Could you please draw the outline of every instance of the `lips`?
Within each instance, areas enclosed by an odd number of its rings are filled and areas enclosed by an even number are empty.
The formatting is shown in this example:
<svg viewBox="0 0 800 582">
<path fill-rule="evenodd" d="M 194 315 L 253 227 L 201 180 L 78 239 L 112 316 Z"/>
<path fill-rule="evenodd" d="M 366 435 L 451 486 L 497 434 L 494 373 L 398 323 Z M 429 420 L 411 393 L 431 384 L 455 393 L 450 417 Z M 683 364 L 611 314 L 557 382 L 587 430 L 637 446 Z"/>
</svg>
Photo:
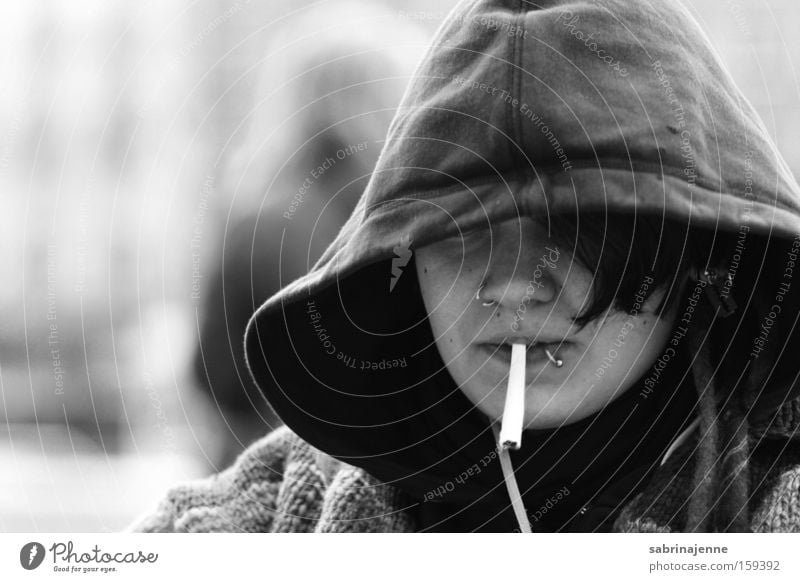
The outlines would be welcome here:
<svg viewBox="0 0 800 582">
<path fill-rule="evenodd" d="M 526 353 L 526 362 L 528 365 L 537 364 L 550 361 L 544 350 L 549 350 L 552 355 L 557 357 L 567 351 L 573 346 L 572 342 L 560 340 L 549 342 L 535 342 L 531 348 L 530 344 Z M 479 347 L 488 355 L 510 365 L 511 357 L 511 343 L 507 342 L 499 343 L 494 343 L 488 342 L 479 344 Z M 514 343 L 523 343 L 521 342 L 511 342 Z"/>
</svg>

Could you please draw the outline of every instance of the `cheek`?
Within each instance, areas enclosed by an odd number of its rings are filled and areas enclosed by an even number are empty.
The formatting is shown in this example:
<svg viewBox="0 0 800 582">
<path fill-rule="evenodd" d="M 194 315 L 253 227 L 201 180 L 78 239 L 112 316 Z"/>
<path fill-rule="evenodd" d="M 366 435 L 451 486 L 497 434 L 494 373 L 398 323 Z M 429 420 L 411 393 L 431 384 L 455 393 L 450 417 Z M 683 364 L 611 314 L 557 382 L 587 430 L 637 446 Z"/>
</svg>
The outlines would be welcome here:
<svg viewBox="0 0 800 582">
<path fill-rule="evenodd" d="M 666 347 L 672 325 L 672 317 L 661 318 L 648 314 L 632 318 L 628 316 L 609 318 L 592 343 L 590 362 L 593 368 L 592 375 L 605 383 L 610 382 L 614 390 L 619 386 L 627 388 L 636 382 L 656 360 Z"/>
<path fill-rule="evenodd" d="M 474 271 L 470 270 L 437 252 L 425 248 L 418 251 L 416 258 L 416 268 L 420 290 L 431 328 L 439 349 L 443 356 L 455 357 L 471 339 L 475 332 L 474 294 L 477 289 L 478 283 L 472 280 Z"/>
<path fill-rule="evenodd" d="M 455 276 L 449 273 L 447 264 L 440 260 L 439 255 L 427 249 L 419 250 L 416 259 L 416 268 L 420 291 L 433 333 L 437 339 L 446 332 L 448 326 L 447 322 L 452 320 L 452 295 L 459 286 Z"/>
<path fill-rule="evenodd" d="M 416 260 L 416 269 L 421 293 L 428 313 L 430 317 L 439 319 L 446 318 L 452 323 L 468 308 L 472 292 L 471 270 L 445 253 L 427 247 L 419 251 Z"/>
<path fill-rule="evenodd" d="M 437 263 L 435 254 L 426 249 L 419 250 L 415 258 L 417 275 L 418 279 L 420 291 L 426 311 L 432 324 L 436 332 L 436 324 L 441 315 L 440 311 L 448 286 L 445 284 L 446 278 L 442 276 L 442 266 Z"/>
<path fill-rule="evenodd" d="M 563 275 L 563 279 L 560 283 L 561 287 L 559 300 L 563 303 L 575 309 L 576 313 L 580 310 L 579 306 L 587 305 L 591 303 L 592 295 L 592 285 L 594 278 L 593 274 L 572 258 L 560 262 L 558 268 Z"/>
</svg>

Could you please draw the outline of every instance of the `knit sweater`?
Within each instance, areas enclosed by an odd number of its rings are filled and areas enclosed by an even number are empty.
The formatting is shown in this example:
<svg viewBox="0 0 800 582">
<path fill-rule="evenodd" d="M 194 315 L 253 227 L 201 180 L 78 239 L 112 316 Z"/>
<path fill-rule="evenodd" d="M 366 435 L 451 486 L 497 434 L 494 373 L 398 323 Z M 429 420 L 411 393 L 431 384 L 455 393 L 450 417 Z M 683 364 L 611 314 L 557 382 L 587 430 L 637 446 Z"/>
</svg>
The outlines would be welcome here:
<svg viewBox="0 0 800 582">
<path fill-rule="evenodd" d="M 175 488 L 160 503 L 155 510 L 140 518 L 129 530 L 140 532 L 413 532 L 418 530 L 414 517 L 417 504 L 400 489 L 380 482 L 364 470 L 333 459 L 305 442 L 287 427 L 280 427 L 250 446 L 231 467 L 219 474 Z M 800 532 L 800 443 L 796 438 L 800 417 L 800 399 L 784 404 L 770 424 L 751 426 L 749 432 L 750 532 Z M 641 491 L 621 509 L 614 523 L 613 532 L 685 532 L 686 514 L 697 450 L 699 429 L 695 429 L 668 457 Z"/>
</svg>

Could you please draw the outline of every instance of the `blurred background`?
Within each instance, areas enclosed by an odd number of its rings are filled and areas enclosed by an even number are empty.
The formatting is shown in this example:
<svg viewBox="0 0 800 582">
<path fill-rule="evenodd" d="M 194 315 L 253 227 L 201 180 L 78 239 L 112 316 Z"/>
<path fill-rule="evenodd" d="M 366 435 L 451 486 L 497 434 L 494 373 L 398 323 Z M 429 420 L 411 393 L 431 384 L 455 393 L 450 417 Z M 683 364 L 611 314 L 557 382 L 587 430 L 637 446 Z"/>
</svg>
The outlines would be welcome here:
<svg viewBox="0 0 800 582">
<path fill-rule="evenodd" d="M 426 44 L 454 0 L 321 0 L 219 1 L 43 0 L 3 6 L 0 21 L 0 278 L 0 532 L 118 531 L 159 499 L 170 485 L 221 470 L 249 443 L 278 425 L 268 406 L 252 388 L 241 359 L 241 339 L 248 316 L 273 291 L 305 271 L 347 218 L 374 165 L 393 111 Z M 800 17 L 800 5 L 790 0 L 686 0 L 736 80 L 759 112 L 796 175 L 800 169 L 800 41 L 790 30 Z"/>
</svg>

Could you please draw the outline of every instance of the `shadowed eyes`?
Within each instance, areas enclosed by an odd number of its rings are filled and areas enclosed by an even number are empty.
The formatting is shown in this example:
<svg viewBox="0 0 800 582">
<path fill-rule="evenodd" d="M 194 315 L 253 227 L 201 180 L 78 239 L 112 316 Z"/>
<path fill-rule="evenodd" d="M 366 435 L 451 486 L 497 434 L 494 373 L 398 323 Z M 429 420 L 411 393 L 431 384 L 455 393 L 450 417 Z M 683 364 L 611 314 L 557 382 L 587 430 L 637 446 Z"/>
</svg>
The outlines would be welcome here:
<svg viewBox="0 0 800 582">
<path fill-rule="evenodd" d="M 441 239 L 428 245 L 428 252 L 433 253 L 445 262 L 457 264 L 467 256 L 475 257 L 487 251 L 491 252 L 492 244 L 491 230 L 487 227 L 474 227 L 476 228 L 463 229 L 447 238 Z"/>
<path fill-rule="evenodd" d="M 500 234 L 496 229 L 492 228 L 487 224 L 480 224 L 473 227 L 465 228 L 449 237 L 440 241 L 435 244 L 440 248 L 442 252 L 450 253 L 475 252 L 479 250 L 485 250 L 489 251 L 500 242 L 498 238 Z"/>
<path fill-rule="evenodd" d="M 467 240 L 471 240 L 485 237 L 487 240 L 491 238 L 491 230 L 485 226 L 478 226 L 467 229 L 463 229 L 452 238 L 456 240 L 462 239 Z"/>
<path fill-rule="evenodd" d="M 448 248 L 454 250 L 469 249 L 486 246 L 488 248 L 491 244 L 492 234 L 490 228 L 485 227 L 476 227 L 468 229 L 464 229 L 452 236 L 442 241 Z"/>
</svg>

